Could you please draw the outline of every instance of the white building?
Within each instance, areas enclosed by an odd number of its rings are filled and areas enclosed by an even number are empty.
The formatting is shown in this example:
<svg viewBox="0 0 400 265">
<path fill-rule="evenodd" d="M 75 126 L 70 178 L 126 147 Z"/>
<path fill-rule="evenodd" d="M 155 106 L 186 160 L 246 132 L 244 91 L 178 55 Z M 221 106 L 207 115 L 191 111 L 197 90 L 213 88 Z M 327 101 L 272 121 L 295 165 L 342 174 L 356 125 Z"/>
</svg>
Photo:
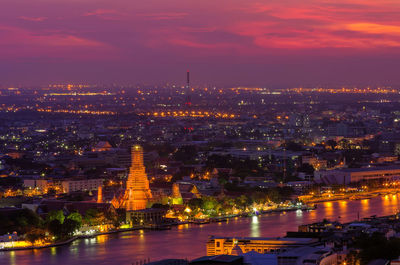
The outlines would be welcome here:
<svg viewBox="0 0 400 265">
<path fill-rule="evenodd" d="M 24 182 L 23 186 L 29 188 L 33 189 L 37 188 L 42 191 L 43 191 L 48 188 L 48 180 L 42 179 L 24 179 L 23 182 Z"/>
<path fill-rule="evenodd" d="M 64 193 L 68 193 L 76 191 L 85 191 L 96 190 L 101 186 L 102 188 L 103 184 L 103 179 L 80 179 L 78 180 L 68 180 L 62 181 L 62 186 Z"/>
<path fill-rule="evenodd" d="M 377 180 L 379 179 L 389 181 L 400 177 L 400 166 L 384 166 L 380 167 L 354 168 L 347 168 L 332 170 L 314 171 L 314 180 L 319 183 L 330 184 L 346 184 L 359 182 L 364 181 L 373 180 Z"/>
</svg>

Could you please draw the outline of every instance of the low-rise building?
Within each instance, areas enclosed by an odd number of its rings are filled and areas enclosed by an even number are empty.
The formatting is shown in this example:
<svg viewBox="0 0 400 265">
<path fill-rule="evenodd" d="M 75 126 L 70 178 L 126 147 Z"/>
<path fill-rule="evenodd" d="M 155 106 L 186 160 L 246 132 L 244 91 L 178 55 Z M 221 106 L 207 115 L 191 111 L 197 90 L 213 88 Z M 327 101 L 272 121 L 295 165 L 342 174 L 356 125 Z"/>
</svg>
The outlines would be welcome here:
<svg viewBox="0 0 400 265">
<path fill-rule="evenodd" d="M 98 188 L 103 186 L 103 179 L 76 179 L 78 180 L 72 179 L 68 180 L 66 180 L 62 181 L 62 186 L 64 193 L 68 193 L 76 191 L 84 191 L 97 190 Z"/>
<path fill-rule="evenodd" d="M 42 191 L 44 191 L 48 188 L 49 184 L 49 181 L 45 179 L 37 179 L 31 178 L 33 179 L 24 179 L 23 182 L 24 187 L 30 188 L 33 189 L 37 188 L 38 189 Z"/>
<path fill-rule="evenodd" d="M 139 210 L 133 211 L 127 211 L 126 214 L 126 222 L 130 223 L 139 224 L 159 224 L 163 223 L 165 219 L 164 220 L 167 211 L 166 209 L 156 208 L 148 208 L 146 209 Z"/>
<path fill-rule="evenodd" d="M 314 172 L 314 180 L 317 182 L 327 184 L 347 184 L 366 181 L 373 180 L 380 180 L 389 181 L 394 179 L 400 177 L 400 166 L 396 166 L 391 166 L 374 167 L 358 168 L 347 168 L 331 170 L 318 171 Z"/>
<path fill-rule="evenodd" d="M 207 254 L 208 256 L 224 254 L 231 254 L 232 251 L 237 245 L 241 250 L 244 254 L 250 251 L 255 251 L 259 253 L 279 253 L 284 252 L 290 249 L 305 246 L 313 246 L 318 244 L 318 240 L 314 238 L 263 238 L 241 237 L 237 238 L 223 237 L 217 237 L 211 236 L 207 243 Z"/>
<path fill-rule="evenodd" d="M 299 247 L 301 248 L 296 248 L 286 252 L 278 255 L 278 265 L 293 265 L 297 264 L 312 265 L 334 265 L 339 264 L 339 259 L 341 262 L 340 256 L 336 253 L 335 253 L 330 249 L 326 248 L 310 247 Z"/>
</svg>

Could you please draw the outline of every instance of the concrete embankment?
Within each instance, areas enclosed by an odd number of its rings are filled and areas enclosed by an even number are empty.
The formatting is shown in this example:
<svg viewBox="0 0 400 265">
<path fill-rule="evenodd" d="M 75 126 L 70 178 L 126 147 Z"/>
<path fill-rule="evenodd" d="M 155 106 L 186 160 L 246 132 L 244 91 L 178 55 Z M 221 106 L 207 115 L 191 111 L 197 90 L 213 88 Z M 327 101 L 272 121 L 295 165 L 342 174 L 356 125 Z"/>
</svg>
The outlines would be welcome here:
<svg viewBox="0 0 400 265">
<path fill-rule="evenodd" d="M 326 195 L 322 197 L 316 197 L 304 200 L 302 201 L 305 203 L 317 203 L 333 201 L 344 200 L 356 200 L 369 199 L 380 195 L 384 195 L 394 193 L 399 193 L 400 189 L 379 189 L 381 190 L 376 190 L 368 192 L 349 193 L 345 194 L 337 194 L 339 195 L 334 194 Z"/>
<path fill-rule="evenodd" d="M 92 235 L 81 235 L 75 236 L 67 240 L 44 245 L 36 246 L 19 247 L 11 248 L 6 248 L 0 249 L 0 251 L 12 251 L 21 250 L 40 249 L 45 248 L 56 247 L 69 244 L 76 240 L 80 239 L 91 238 L 99 235 L 103 235 L 117 233 L 130 231 L 143 229 L 143 227 L 132 227 L 134 228 L 129 228 L 116 230 L 91 234 Z"/>
</svg>

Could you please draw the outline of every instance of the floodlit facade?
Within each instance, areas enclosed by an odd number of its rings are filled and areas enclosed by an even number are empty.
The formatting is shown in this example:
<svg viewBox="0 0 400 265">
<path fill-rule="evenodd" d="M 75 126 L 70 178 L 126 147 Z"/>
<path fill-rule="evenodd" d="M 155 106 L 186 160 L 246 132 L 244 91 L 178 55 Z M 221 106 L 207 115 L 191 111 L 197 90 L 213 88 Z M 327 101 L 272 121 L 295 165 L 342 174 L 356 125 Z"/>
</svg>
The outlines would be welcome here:
<svg viewBox="0 0 400 265">
<path fill-rule="evenodd" d="M 243 254 L 251 251 L 255 251 L 262 254 L 271 253 L 278 254 L 294 248 L 306 246 L 313 246 L 318 243 L 316 239 L 308 238 L 265 238 L 259 237 L 255 238 L 249 237 L 235 238 L 221 237 L 217 237 L 211 236 L 207 243 L 207 256 L 219 255 L 224 254 L 232 254 L 232 250 L 237 249 L 239 246 Z"/>
<path fill-rule="evenodd" d="M 125 207 L 127 211 L 141 210 L 146 208 L 148 200 L 152 198 L 151 191 L 149 187 L 149 183 L 143 162 L 143 150 L 140 145 L 133 146 L 131 151 L 132 157 L 132 161 L 126 185 L 125 196 L 126 200 L 125 203 Z"/>
</svg>

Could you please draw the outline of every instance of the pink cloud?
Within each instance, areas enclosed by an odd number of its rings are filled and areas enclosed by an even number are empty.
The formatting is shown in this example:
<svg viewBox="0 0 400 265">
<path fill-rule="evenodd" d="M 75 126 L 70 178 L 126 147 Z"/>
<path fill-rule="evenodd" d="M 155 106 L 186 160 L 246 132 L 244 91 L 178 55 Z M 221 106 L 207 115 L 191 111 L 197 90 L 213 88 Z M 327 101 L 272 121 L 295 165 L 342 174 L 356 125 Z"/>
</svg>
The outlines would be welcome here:
<svg viewBox="0 0 400 265">
<path fill-rule="evenodd" d="M 110 14 L 115 14 L 119 13 L 115 10 L 105 9 L 96 9 L 96 10 L 89 12 L 85 13 L 84 16 L 98 16 Z"/>
<path fill-rule="evenodd" d="M 244 13 L 252 16 L 244 15 L 243 19 L 224 28 L 229 32 L 251 38 L 256 46 L 262 48 L 306 49 L 327 48 L 372 49 L 379 47 L 400 47 L 400 23 L 398 19 L 394 19 L 395 14 L 400 10 L 400 3 L 392 1 L 383 1 L 378 3 L 370 0 L 362 1 L 355 0 L 349 1 L 338 0 L 334 1 L 313 1 L 290 1 L 285 4 L 277 1 L 263 2 L 256 2 L 240 9 Z M 384 34 L 385 38 L 377 37 Z"/>
<path fill-rule="evenodd" d="M 84 58 L 92 55 L 96 53 L 102 54 L 105 58 L 107 55 L 103 52 L 112 52 L 113 48 L 110 46 L 101 42 L 69 34 L 30 31 L 22 28 L 6 26 L 0 26 L 0 44 L 3 48 L 0 52 L 4 52 L 3 56 L 29 57 L 31 56 L 68 57 L 83 56 Z"/>
<path fill-rule="evenodd" d="M 399 47 L 400 41 L 397 33 L 400 28 L 400 23 L 396 21 L 389 26 L 386 20 L 394 16 L 391 12 L 400 11 L 400 4 L 383 0 L 383 4 L 378 4 L 371 0 L 360 1 L 356 0 L 328 0 L 322 1 L 318 0 L 302 1 L 289 0 L 284 2 L 280 0 L 272 0 L 267 2 L 251 0 L 245 4 L 239 3 L 232 5 L 217 4 L 211 7 L 195 6 L 191 8 L 199 8 L 197 13 L 192 9 L 179 9 L 173 12 L 165 12 L 143 13 L 136 16 L 137 21 L 150 20 L 172 20 L 166 24 L 143 24 L 147 31 L 143 42 L 152 44 L 148 46 L 157 49 L 169 45 L 175 47 L 184 47 L 194 50 L 206 50 L 210 53 L 222 52 L 235 54 L 239 51 L 244 54 L 263 54 L 271 48 L 276 50 L 291 49 L 297 51 L 303 49 L 324 49 L 328 48 L 368 50 L 369 49 Z M 378 38 L 377 33 L 386 34 L 385 38 Z M 371 18 L 372 13 L 374 21 L 368 22 Z M 205 12 L 200 17 L 199 12 Z M 225 34 L 229 37 L 224 39 Z M 203 5 L 207 6 L 208 2 Z"/>
<path fill-rule="evenodd" d="M 253 65 L 255 61 L 272 68 L 276 66 L 271 60 L 275 58 L 276 62 L 293 62 L 294 58 L 319 58 L 323 65 L 328 57 L 353 58 L 367 58 L 373 56 L 379 59 L 377 54 L 385 55 L 388 61 L 400 54 L 400 21 L 398 17 L 400 10 L 400 0 L 267 0 L 204 0 L 200 1 L 162 0 L 138 1 L 116 0 L 112 1 L 58 0 L 57 5 L 48 4 L 49 0 L 43 0 L 38 3 L 27 0 L 14 1 L 6 0 L 0 11 L 0 59 L 7 58 L 11 62 L 32 58 L 45 61 L 52 58 L 65 59 L 79 63 L 105 60 L 104 64 L 93 63 L 92 66 L 101 70 L 110 65 L 109 61 L 114 59 L 115 65 L 150 69 L 163 66 L 162 59 L 171 65 L 211 62 L 214 55 L 216 62 L 222 66 L 249 63 Z M 21 4 L 15 2 L 22 2 L 25 8 L 22 14 L 20 8 Z M 391 64 L 390 69 L 399 68 Z"/>
<path fill-rule="evenodd" d="M 382 34 L 399 35 L 400 31 L 400 27 L 380 25 L 360 24 L 355 24 L 335 25 L 334 29 L 329 25 L 318 25 L 299 27 L 295 28 L 287 25 L 283 25 L 267 23 L 257 23 L 252 22 L 248 23 L 241 23 L 231 29 L 233 33 L 252 38 L 255 45 L 261 48 L 288 49 L 307 49 L 330 48 L 368 49 L 373 49 L 379 47 L 400 47 L 400 38 L 396 37 L 388 38 L 380 38 L 370 35 L 371 33 L 378 34 Z M 348 30 L 348 35 L 341 32 Z M 247 27 L 252 30 L 246 31 Z"/>
<path fill-rule="evenodd" d="M 205 49 L 210 49 L 214 50 L 219 49 L 233 48 L 234 46 L 233 44 L 227 43 L 215 43 L 211 44 L 199 42 L 200 41 L 189 40 L 181 38 L 182 39 L 176 38 L 174 38 L 169 40 L 169 43 L 175 45 L 182 46 L 190 48 Z"/>
<path fill-rule="evenodd" d="M 159 13 L 145 13 L 139 14 L 137 15 L 151 20 L 171 20 L 182 19 L 188 16 L 188 13 L 182 12 L 161 12 Z"/>
<path fill-rule="evenodd" d="M 121 17 L 125 16 L 125 14 L 116 10 L 112 9 L 98 9 L 88 12 L 86 12 L 83 16 L 91 17 L 91 16 L 100 18 L 106 20 L 120 20 L 121 18 Z"/>
<path fill-rule="evenodd" d="M 20 16 L 19 19 L 20 19 L 28 21 L 36 22 L 40 22 L 44 21 L 48 19 L 47 17 L 34 17 Z"/>
</svg>

